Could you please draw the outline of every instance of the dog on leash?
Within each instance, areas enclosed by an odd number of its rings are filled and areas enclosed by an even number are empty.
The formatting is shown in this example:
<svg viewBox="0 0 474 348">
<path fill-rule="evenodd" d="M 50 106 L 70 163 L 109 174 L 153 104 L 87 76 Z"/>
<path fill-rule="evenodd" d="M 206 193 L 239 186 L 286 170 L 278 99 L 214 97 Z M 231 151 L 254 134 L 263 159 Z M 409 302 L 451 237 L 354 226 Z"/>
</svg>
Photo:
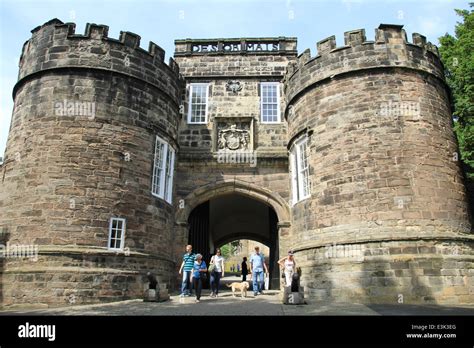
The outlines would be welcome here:
<svg viewBox="0 0 474 348">
<path fill-rule="evenodd" d="M 235 282 L 234 282 L 230 284 L 226 284 L 227 287 L 232 288 L 232 293 L 234 298 L 236 290 L 240 290 L 241 296 L 243 298 L 245 298 L 247 295 L 247 291 L 250 285 L 249 284 L 246 280 L 245 282 L 239 282 L 241 283 Z"/>
</svg>

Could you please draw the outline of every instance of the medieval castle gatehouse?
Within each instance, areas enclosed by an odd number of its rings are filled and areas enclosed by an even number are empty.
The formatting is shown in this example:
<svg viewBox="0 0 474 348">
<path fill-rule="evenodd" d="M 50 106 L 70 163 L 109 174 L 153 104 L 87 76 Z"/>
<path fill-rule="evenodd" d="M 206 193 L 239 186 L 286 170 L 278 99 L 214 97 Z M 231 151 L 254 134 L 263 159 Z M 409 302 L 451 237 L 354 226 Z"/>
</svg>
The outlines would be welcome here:
<svg viewBox="0 0 474 348">
<path fill-rule="evenodd" d="M 307 50 L 298 55 L 295 37 L 176 40 L 174 58 L 164 63 L 165 51 L 152 41 L 146 51 L 140 47 L 140 35 L 122 31 L 119 40 L 108 37 L 108 26 L 88 24 L 84 35 L 75 34 L 75 25 L 54 19 L 34 29 L 22 52 L 18 81 L 13 90 L 14 108 L 4 163 L 0 167 L 0 224 L 4 246 L 36 245 L 36 260 L 20 257 L 4 257 L 1 266 L 1 296 L 4 306 L 31 304 L 59 305 L 69 303 L 92 303 L 142 297 L 147 271 L 155 272 L 160 282 L 174 288 L 183 247 L 188 242 L 207 259 L 215 248 L 236 239 L 253 239 L 270 247 L 269 263 L 273 286 L 278 286 L 279 269 L 274 262 L 292 248 L 302 270 L 302 285 L 308 298 L 327 301 L 394 302 L 402 296 L 405 303 L 473 303 L 473 237 L 463 177 L 458 161 L 452 160 L 458 149 L 452 129 L 450 98 L 437 48 L 417 33 L 409 43 L 401 25 L 379 25 L 373 41 L 367 40 L 364 29 L 345 32 L 343 46 L 337 46 L 333 36 L 317 43 L 317 55 Z"/>
</svg>

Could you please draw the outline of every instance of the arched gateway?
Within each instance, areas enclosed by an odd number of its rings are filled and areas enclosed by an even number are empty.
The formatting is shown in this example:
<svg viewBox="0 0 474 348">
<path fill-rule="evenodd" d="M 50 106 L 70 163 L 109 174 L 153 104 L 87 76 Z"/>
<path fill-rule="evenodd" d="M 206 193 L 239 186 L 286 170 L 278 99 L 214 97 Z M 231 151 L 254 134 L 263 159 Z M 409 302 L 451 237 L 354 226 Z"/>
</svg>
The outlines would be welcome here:
<svg viewBox="0 0 474 348">
<path fill-rule="evenodd" d="M 279 237 L 281 229 L 286 229 L 289 225 L 289 207 L 279 194 L 253 184 L 238 180 L 228 180 L 206 185 L 197 189 L 190 194 L 181 202 L 176 219 L 179 225 L 183 227 L 183 238 L 193 245 L 195 251 L 203 254 L 206 261 L 208 261 L 215 248 L 237 239 L 248 239 L 257 241 L 266 245 L 271 249 L 268 256 L 271 286 L 278 287 L 279 270 L 276 264 L 279 254 Z"/>
</svg>

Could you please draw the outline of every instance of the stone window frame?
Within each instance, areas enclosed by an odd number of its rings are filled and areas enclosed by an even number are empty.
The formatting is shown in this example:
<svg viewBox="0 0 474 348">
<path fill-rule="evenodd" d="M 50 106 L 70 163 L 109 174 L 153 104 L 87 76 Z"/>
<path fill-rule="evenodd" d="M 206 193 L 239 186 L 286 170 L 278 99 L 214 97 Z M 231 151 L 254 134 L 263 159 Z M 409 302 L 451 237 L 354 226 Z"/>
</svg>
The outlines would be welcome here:
<svg viewBox="0 0 474 348">
<path fill-rule="evenodd" d="M 189 83 L 188 107 L 187 122 L 189 124 L 207 124 L 209 119 L 208 115 L 209 113 L 209 94 L 210 83 L 198 82 L 200 83 Z M 193 88 L 196 86 L 205 86 L 206 88 L 205 106 L 205 110 L 204 121 L 196 122 L 192 122 L 192 118 L 193 102 L 192 104 Z"/>
<path fill-rule="evenodd" d="M 110 218 L 109 227 L 109 232 L 107 248 L 110 250 L 124 250 L 125 237 L 126 229 L 126 218 L 112 217 Z M 112 238 L 112 234 L 113 230 L 122 232 L 120 238 Z M 120 241 L 120 246 L 116 248 L 117 242 L 118 241 Z M 113 222 L 117 222 L 116 228 L 112 227 L 114 226 Z M 115 241 L 114 246 L 113 248 L 111 244 L 113 240 Z M 119 228 L 118 229 L 119 223 L 121 223 L 121 227 Z"/>
<path fill-rule="evenodd" d="M 281 123 L 281 109 L 280 105 L 281 99 L 280 86 L 280 82 L 276 81 L 268 81 L 264 82 L 260 82 L 259 90 L 260 100 L 260 123 L 265 124 L 277 124 Z M 264 106 L 263 97 L 263 87 L 266 86 L 275 86 L 276 88 L 276 94 L 277 102 L 276 100 L 277 112 L 277 120 L 275 121 L 264 121 L 264 117 L 263 112 L 264 109 L 263 104 Z"/>
<path fill-rule="evenodd" d="M 151 194 L 156 197 L 163 199 L 170 204 L 172 204 L 172 199 L 174 175 L 174 166 L 176 155 L 176 151 L 169 143 L 156 134 L 153 161 L 153 167 L 151 189 Z"/>
<path fill-rule="evenodd" d="M 289 154 L 291 173 L 292 204 L 293 205 L 310 197 L 311 193 L 310 166 L 309 168 L 309 149 L 308 145 L 309 141 L 307 134 L 303 134 L 300 138 L 296 139 L 290 149 Z M 301 153 L 304 146 L 305 158 L 301 159 Z M 301 166 L 302 162 L 306 165 Z M 304 184 L 305 180 L 307 184 Z"/>
</svg>

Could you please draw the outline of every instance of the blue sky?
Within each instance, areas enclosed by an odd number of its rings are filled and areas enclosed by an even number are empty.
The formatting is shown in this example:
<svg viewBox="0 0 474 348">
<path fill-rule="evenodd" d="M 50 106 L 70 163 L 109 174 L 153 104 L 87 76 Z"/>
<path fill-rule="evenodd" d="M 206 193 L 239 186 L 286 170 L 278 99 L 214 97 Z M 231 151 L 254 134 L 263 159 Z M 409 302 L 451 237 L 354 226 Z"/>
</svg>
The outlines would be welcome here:
<svg viewBox="0 0 474 348">
<path fill-rule="evenodd" d="M 453 33 L 455 24 L 459 19 L 454 12 L 454 8 L 468 8 L 468 1 L 448 0 L 283 0 L 224 0 L 218 1 L 196 0 L 144 0 L 82 1 L 0 0 L 0 157 L 4 153 L 13 106 L 11 92 L 17 79 L 19 58 L 23 43 L 30 38 L 31 29 L 55 17 L 64 22 L 76 22 L 76 33 L 83 33 L 87 22 L 109 25 L 109 37 L 118 38 L 121 30 L 134 32 L 142 36 L 141 46 L 147 50 L 150 39 L 166 50 L 167 58 L 174 53 L 174 39 L 187 38 L 298 36 L 298 51 L 310 48 L 314 56 L 316 42 L 335 34 L 339 45 L 343 45 L 343 32 L 354 29 L 365 28 L 368 40 L 374 40 L 374 29 L 381 23 L 404 24 L 409 38 L 413 32 L 420 32 L 437 45 L 438 37 L 447 32 Z"/>
</svg>

